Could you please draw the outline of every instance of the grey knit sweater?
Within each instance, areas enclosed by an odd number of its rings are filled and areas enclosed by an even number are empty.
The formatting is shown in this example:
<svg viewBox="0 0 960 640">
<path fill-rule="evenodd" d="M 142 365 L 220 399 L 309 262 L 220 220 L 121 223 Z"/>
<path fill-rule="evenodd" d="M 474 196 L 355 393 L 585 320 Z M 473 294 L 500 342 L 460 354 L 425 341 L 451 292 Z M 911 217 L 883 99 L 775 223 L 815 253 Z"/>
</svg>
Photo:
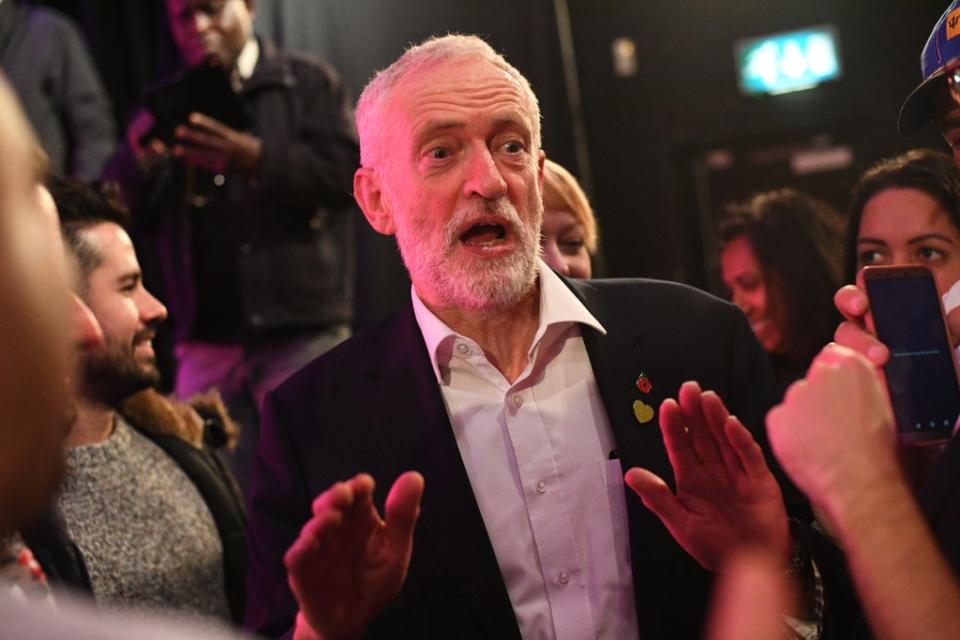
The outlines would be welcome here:
<svg viewBox="0 0 960 640">
<path fill-rule="evenodd" d="M 67 477 L 58 501 L 69 534 L 79 548 L 90 576 L 94 596 L 98 603 L 148 609 L 166 609 L 229 620 L 229 611 L 225 595 L 222 547 L 213 518 L 195 487 L 182 470 L 159 448 L 118 417 L 113 434 L 105 442 L 67 449 Z"/>
</svg>

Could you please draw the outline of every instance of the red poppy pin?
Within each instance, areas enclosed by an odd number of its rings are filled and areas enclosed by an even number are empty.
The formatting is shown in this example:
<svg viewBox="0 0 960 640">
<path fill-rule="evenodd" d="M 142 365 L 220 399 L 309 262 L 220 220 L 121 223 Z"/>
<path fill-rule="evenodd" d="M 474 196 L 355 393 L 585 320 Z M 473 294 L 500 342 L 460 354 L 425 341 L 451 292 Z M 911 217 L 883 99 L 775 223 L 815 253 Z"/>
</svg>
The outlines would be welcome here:
<svg viewBox="0 0 960 640">
<path fill-rule="evenodd" d="M 648 377 L 645 373 L 641 372 L 639 376 L 636 381 L 636 386 L 640 392 L 645 393 L 645 394 L 650 392 L 652 388 L 652 384 Z"/>
</svg>

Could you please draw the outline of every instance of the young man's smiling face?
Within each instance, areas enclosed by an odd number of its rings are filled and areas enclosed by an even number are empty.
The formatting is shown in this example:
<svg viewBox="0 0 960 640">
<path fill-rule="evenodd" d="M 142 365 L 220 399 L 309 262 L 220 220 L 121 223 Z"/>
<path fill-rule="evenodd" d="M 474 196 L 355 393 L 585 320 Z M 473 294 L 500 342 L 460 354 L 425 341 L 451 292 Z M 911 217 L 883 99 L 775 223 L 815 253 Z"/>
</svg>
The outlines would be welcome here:
<svg viewBox="0 0 960 640">
<path fill-rule="evenodd" d="M 113 407 L 126 396 L 139 390 L 159 383 L 159 373 L 156 366 L 152 342 L 158 324 L 166 318 L 167 312 L 164 306 L 143 287 L 141 272 L 132 242 L 126 232 L 119 226 L 111 222 L 102 222 L 82 231 L 83 240 L 88 243 L 100 258 L 100 262 L 86 277 L 82 285 L 82 296 L 99 322 L 103 332 L 103 345 L 81 355 L 80 391 L 88 400 Z"/>
</svg>

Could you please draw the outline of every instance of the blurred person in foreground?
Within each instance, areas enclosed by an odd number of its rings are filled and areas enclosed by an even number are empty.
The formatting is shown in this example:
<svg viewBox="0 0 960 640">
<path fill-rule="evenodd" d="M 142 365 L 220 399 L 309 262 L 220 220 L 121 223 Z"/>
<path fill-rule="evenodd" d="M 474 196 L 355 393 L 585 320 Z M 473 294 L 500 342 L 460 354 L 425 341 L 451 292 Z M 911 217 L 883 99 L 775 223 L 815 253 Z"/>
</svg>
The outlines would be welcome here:
<svg viewBox="0 0 960 640">
<path fill-rule="evenodd" d="M 44 176 L 37 175 L 34 148 L 26 120 L 5 81 L 0 78 L 0 298 L 4 302 L 0 320 L 0 429 L 4 444 L 0 451 L 0 539 L 31 525 L 48 506 L 62 475 L 69 411 L 67 380 L 73 351 L 84 352 L 99 345 L 103 337 L 90 311 L 67 289 L 70 276 L 52 202 L 39 185 Z M 148 640 L 173 637 L 183 640 L 227 637 L 211 628 L 187 627 L 170 619 L 160 622 L 111 616 L 65 597 L 58 597 L 54 609 L 48 599 L 34 600 L 15 587 L 7 589 L 5 581 L 0 588 L 0 618 L 3 622 L 2 636 L 11 638 L 100 640 L 136 637 Z"/>
<path fill-rule="evenodd" d="M 868 621 L 874 637 L 895 640 L 960 638 L 960 585 L 957 580 L 957 479 L 960 474 L 959 449 L 954 441 L 940 463 L 948 464 L 938 481 L 927 485 L 917 497 L 899 464 L 892 410 L 876 366 L 861 355 L 840 345 L 830 345 L 817 356 L 806 379 L 792 385 L 783 404 L 771 410 L 767 418 L 768 435 L 775 454 L 796 484 L 808 495 L 817 511 L 826 515 L 843 548 Z M 856 637 L 867 636 L 865 627 Z"/>
<path fill-rule="evenodd" d="M 586 195 L 575 178 L 562 166 L 547 158 L 544 163 L 543 192 L 543 220 L 541 230 L 541 245 L 543 249 L 543 260 L 552 268 L 566 277 L 584 279 L 589 279 L 592 275 L 591 257 L 596 254 L 598 243 L 598 229 L 593 210 Z"/>
<path fill-rule="evenodd" d="M 790 188 L 757 194 L 745 201 L 726 206 L 719 230 L 721 242 L 720 261 L 722 280 L 732 300 L 744 313 L 770 360 L 781 394 L 791 382 L 803 376 L 813 358 L 831 338 L 840 318 L 833 304 L 833 294 L 842 284 L 842 261 L 841 220 L 839 214 L 826 203 Z"/>
<path fill-rule="evenodd" d="M 219 424 L 210 419 L 205 427 L 196 411 L 167 402 L 152 389 L 159 381 L 151 340 L 167 311 L 144 287 L 132 243 L 123 228 L 125 212 L 109 197 L 67 179 L 50 181 L 65 240 L 79 269 L 78 292 L 103 329 L 103 343 L 80 354 L 75 381 L 75 413 L 67 439 L 67 471 L 54 514 L 40 528 L 26 532 L 27 543 L 52 578 L 91 594 L 102 605 L 174 610 L 239 622 L 243 615 L 246 513 L 233 480 L 207 442 L 213 438 L 223 442 L 223 433 L 211 433 Z"/>
<path fill-rule="evenodd" d="M 106 178 L 119 181 L 134 216 L 136 239 L 157 253 L 163 280 L 161 295 L 171 312 L 177 362 L 176 393 L 182 400 L 216 387 L 243 430 L 229 461 L 241 487 L 245 487 L 259 425 L 259 409 L 265 394 L 303 365 L 349 335 L 353 295 L 352 175 L 358 164 L 358 150 L 349 102 L 338 74 L 322 61 L 285 51 L 252 31 L 256 0 L 165 0 L 171 32 L 186 69 L 215 59 L 250 123 L 241 131 L 196 111 L 176 128 L 173 142 L 150 138 L 155 119 L 147 109 L 140 110 L 129 125 L 125 141 L 107 167 Z"/>
<path fill-rule="evenodd" d="M 366 86 L 357 109 L 363 166 L 356 172 L 354 193 L 372 227 L 395 236 L 413 283 L 409 305 L 399 313 L 317 359 L 267 396 L 251 494 L 251 560 L 246 625 L 262 634 L 306 637 L 325 632 L 313 609 L 326 589 L 324 565 L 308 561 L 312 550 L 323 549 L 329 501 L 344 501 L 334 519 L 353 524 L 358 534 L 344 537 L 363 571 L 335 572 L 358 593 L 379 593 L 372 607 L 341 603 L 353 635 L 437 637 L 694 638 L 702 632 L 712 575 L 740 545 L 766 544 L 786 569 L 808 528 L 798 522 L 792 535 L 781 491 L 746 425 L 759 425 L 776 392 L 766 358 L 741 313 L 733 305 L 679 284 L 649 281 L 589 281 L 566 279 L 538 259 L 544 166 L 537 99 L 524 76 L 476 36 L 445 36 L 412 47 Z M 386 489 L 392 484 L 409 495 L 423 491 L 417 536 L 405 582 L 374 590 L 381 572 L 397 577 L 396 564 L 379 562 L 411 544 L 412 528 L 404 526 L 391 544 L 378 514 L 393 511 Z M 308 540 L 316 539 L 284 556 L 298 535 Z M 307 568 L 290 581 L 285 568 Z M 730 416 L 720 396 L 743 421 Z"/>
</svg>

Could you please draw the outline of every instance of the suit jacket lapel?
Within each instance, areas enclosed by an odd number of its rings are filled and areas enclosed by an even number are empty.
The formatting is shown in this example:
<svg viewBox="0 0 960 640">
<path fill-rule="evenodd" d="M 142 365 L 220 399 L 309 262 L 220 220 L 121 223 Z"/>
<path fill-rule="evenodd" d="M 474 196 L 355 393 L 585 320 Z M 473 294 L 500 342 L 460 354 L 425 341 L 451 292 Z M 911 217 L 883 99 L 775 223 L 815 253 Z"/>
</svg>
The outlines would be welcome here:
<svg viewBox="0 0 960 640">
<path fill-rule="evenodd" d="M 390 334 L 386 352 L 371 358 L 367 365 L 367 374 L 380 379 L 375 386 L 382 390 L 382 396 L 372 409 L 373 427 L 382 429 L 389 453 L 399 453 L 402 460 L 424 475 L 426 482 L 420 518 L 415 536 L 413 559 L 408 581 L 417 579 L 430 580 L 429 570 L 420 578 L 417 567 L 434 565 L 432 556 L 437 556 L 458 585 L 475 614 L 478 625 L 486 629 L 490 637 L 503 638 L 519 637 L 518 626 L 500 571 L 456 443 L 445 407 L 412 307 L 408 305 Z"/>
</svg>

